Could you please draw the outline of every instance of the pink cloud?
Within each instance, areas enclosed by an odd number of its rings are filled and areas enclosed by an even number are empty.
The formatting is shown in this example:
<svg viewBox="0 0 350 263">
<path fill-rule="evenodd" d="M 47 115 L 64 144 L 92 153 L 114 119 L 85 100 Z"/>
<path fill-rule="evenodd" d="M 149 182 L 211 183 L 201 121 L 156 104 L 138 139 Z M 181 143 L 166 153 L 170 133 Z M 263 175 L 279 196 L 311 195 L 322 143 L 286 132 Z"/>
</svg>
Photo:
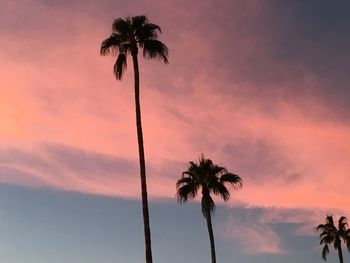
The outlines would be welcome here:
<svg viewBox="0 0 350 263">
<path fill-rule="evenodd" d="M 273 60 L 267 55 L 274 51 L 262 34 L 255 34 L 259 15 L 263 17 L 265 7 L 256 1 L 249 1 L 234 13 L 220 17 L 208 12 L 209 19 L 202 21 L 202 10 L 198 10 L 191 15 L 182 12 L 190 3 L 179 5 L 153 4 L 146 11 L 153 15 L 162 8 L 170 9 L 169 17 L 160 15 L 156 21 L 163 26 L 164 34 L 162 38 L 170 47 L 170 65 L 166 66 L 150 61 L 141 61 L 142 105 L 146 156 L 149 169 L 149 190 L 151 198 L 174 198 L 174 184 L 186 166 L 187 161 L 195 159 L 201 153 L 242 176 L 245 182 L 242 190 L 233 194 L 229 205 L 241 204 L 285 208 L 333 208 L 349 211 L 350 195 L 347 190 L 350 166 L 350 125 L 340 117 L 334 118 L 334 103 L 327 104 L 314 90 L 324 90 L 323 78 L 309 68 L 290 61 Z M 61 189 L 131 198 L 139 198 L 139 185 L 137 171 L 83 173 L 50 156 L 41 148 L 43 144 L 58 144 L 111 158 L 127 160 L 137 163 L 137 152 L 131 66 L 122 82 L 116 82 L 112 74 L 113 58 L 101 58 L 98 51 L 101 40 L 108 35 L 112 18 L 105 18 L 104 9 L 95 10 L 90 2 L 82 12 L 73 6 L 70 11 L 63 5 L 58 8 L 31 3 L 41 19 L 29 16 L 25 45 L 21 36 L 12 32 L 17 23 L 12 19 L 7 20 L 8 31 L 0 41 L 0 53 L 2 69 L 0 73 L 2 92 L 0 99 L 0 133 L 2 149 L 18 149 L 44 159 L 50 168 L 16 162 L 17 154 L 3 161 L 2 182 L 29 185 L 45 185 Z M 23 16 L 30 11 L 15 3 L 5 8 Z M 256 229 L 256 233 L 265 233 L 271 240 L 275 238 L 272 232 L 266 226 Z M 218 46 L 227 35 L 233 36 L 229 46 Z M 201 8 L 212 8 L 210 0 L 205 2 Z M 8 177 L 9 169 L 16 169 L 16 175 Z M 278 251 L 278 240 L 274 239 L 275 249 L 269 251 Z M 42 18 L 49 22 L 37 27 Z M 217 29 L 225 22 L 223 34 Z M 230 8 L 229 1 L 222 4 L 226 9 Z"/>
</svg>

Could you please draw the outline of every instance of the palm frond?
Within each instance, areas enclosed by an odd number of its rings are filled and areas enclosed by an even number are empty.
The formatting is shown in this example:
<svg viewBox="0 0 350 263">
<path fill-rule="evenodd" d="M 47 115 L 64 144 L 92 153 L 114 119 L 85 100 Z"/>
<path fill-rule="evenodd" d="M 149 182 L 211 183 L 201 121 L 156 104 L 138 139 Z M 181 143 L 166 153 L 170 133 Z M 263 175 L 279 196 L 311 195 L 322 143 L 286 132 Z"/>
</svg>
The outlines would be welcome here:
<svg viewBox="0 0 350 263">
<path fill-rule="evenodd" d="M 347 223 L 347 218 L 345 216 L 341 216 L 339 220 L 338 221 L 338 227 L 339 231 L 345 231 L 346 228 L 348 224 Z"/>
<path fill-rule="evenodd" d="M 218 181 L 210 185 L 211 190 L 212 190 L 215 195 L 219 195 L 224 201 L 228 201 L 230 197 L 230 195 L 229 191 L 225 186 L 224 184 Z"/>
<path fill-rule="evenodd" d="M 348 236 L 347 236 L 344 241 L 346 245 L 349 252 L 350 252 L 350 237 Z"/>
<path fill-rule="evenodd" d="M 195 179 L 196 178 L 197 180 L 200 173 L 200 168 L 193 162 L 189 162 L 188 168 L 187 171 L 183 172 L 183 174 L 187 174 L 188 175 Z"/>
<path fill-rule="evenodd" d="M 325 236 L 329 235 L 329 231 L 325 231 L 321 232 L 321 234 L 319 236 L 319 238 L 323 238 Z"/>
<path fill-rule="evenodd" d="M 213 173 L 219 175 L 226 173 L 227 173 L 227 169 L 224 167 L 223 167 L 216 165 L 213 164 L 211 168 L 212 172 Z"/>
<path fill-rule="evenodd" d="M 127 67 L 127 61 L 126 54 L 124 53 L 120 53 L 114 65 L 114 73 L 116 77 L 117 80 L 121 80 L 124 73 Z"/>
<path fill-rule="evenodd" d="M 195 162 L 191 161 L 189 163 L 189 168 L 196 167 L 197 169 L 198 166 Z"/>
<path fill-rule="evenodd" d="M 229 183 L 234 189 L 238 189 L 242 187 L 242 179 L 238 175 L 231 173 L 226 173 L 220 176 L 220 182 L 225 183 Z"/>
<path fill-rule="evenodd" d="M 143 47 L 145 41 L 148 40 L 155 40 L 158 38 L 158 34 L 157 32 L 161 33 L 161 29 L 158 25 L 150 23 L 146 23 L 148 24 L 144 24 L 142 27 L 136 28 L 135 33 L 135 35 L 141 47 Z"/>
<path fill-rule="evenodd" d="M 116 33 L 117 33 L 122 36 L 123 40 L 129 35 L 130 27 L 130 25 L 128 21 L 131 19 L 129 18 L 124 19 L 120 18 L 118 18 L 114 20 L 112 26 L 112 31 Z"/>
<path fill-rule="evenodd" d="M 317 232 L 318 231 L 320 230 L 325 231 L 326 227 L 324 224 L 319 224 L 316 228 Z"/>
<path fill-rule="evenodd" d="M 176 182 L 177 195 L 177 199 L 180 203 L 184 203 L 185 202 L 189 199 L 194 199 L 197 194 L 197 193 L 199 186 L 198 182 L 196 180 L 195 174 L 194 174 L 189 171 L 184 171 L 181 178 Z"/>
<path fill-rule="evenodd" d="M 339 249 L 337 248 L 341 247 L 341 241 L 339 237 L 337 237 L 336 239 L 335 237 L 334 245 L 334 249 Z"/>
<path fill-rule="evenodd" d="M 113 33 L 112 33 L 109 38 L 108 38 L 103 41 L 102 41 L 100 49 L 100 55 L 101 55 L 105 56 L 110 54 L 115 55 L 118 53 L 117 51 L 119 48 L 121 42 L 120 35 Z"/>
<path fill-rule="evenodd" d="M 190 177 L 192 181 L 193 180 L 196 180 L 196 173 L 192 172 L 194 171 L 186 170 L 188 171 L 184 171 L 182 174 L 182 177 Z"/>
<path fill-rule="evenodd" d="M 177 189 L 181 187 L 182 185 L 193 184 L 193 179 L 194 178 L 190 177 L 183 176 L 177 181 L 176 186 Z M 182 174 L 186 175 L 186 172 L 185 172 Z"/>
<path fill-rule="evenodd" d="M 137 30 L 139 28 L 145 25 L 148 21 L 147 17 L 144 15 L 139 15 L 141 16 L 136 16 L 132 17 L 131 22 L 133 28 Z"/>
<path fill-rule="evenodd" d="M 196 185 L 192 184 L 185 184 L 178 188 L 177 192 L 176 197 L 179 203 L 183 203 L 187 202 L 188 199 L 194 199 L 197 194 L 198 187 Z"/>
<path fill-rule="evenodd" d="M 162 32 L 161 28 L 157 25 L 152 23 L 147 23 L 143 25 L 143 29 L 145 29 L 149 31 L 158 31 L 159 33 L 163 33 Z"/>
<path fill-rule="evenodd" d="M 348 228 L 345 232 L 345 236 L 346 236 L 350 237 L 350 228 Z"/>
<path fill-rule="evenodd" d="M 350 253 L 350 229 L 345 227 L 339 234 L 339 235 L 342 239 L 347 247 Z"/>
<path fill-rule="evenodd" d="M 326 224 L 328 224 L 334 226 L 334 222 L 333 217 L 332 215 L 327 215 L 326 218 Z"/>
<path fill-rule="evenodd" d="M 157 59 L 164 60 L 162 61 L 166 64 L 168 64 L 168 49 L 165 44 L 158 40 L 145 40 L 143 43 L 143 56 L 148 59 Z"/>
<path fill-rule="evenodd" d="M 327 244 L 323 247 L 322 254 L 322 259 L 326 261 L 327 259 L 326 260 L 327 254 L 329 254 L 329 248 Z"/>
<path fill-rule="evenodd" d="M 212 169 L 213 163 L 214 162 L 210 159 L 206 159 L 202 153 L 199 159 L 199 165 L 203 170 L 208 171 L 211 169 Z"/>
<path fill-rule="evenodd" d="M 320 243 L 320 245 L 325 244 L 329 244 L 333 243 L 335 239 L 330 235 L 326 235 L 328 236 L 323 236 L 325 237 L 321 238 Z"/>
</svg>

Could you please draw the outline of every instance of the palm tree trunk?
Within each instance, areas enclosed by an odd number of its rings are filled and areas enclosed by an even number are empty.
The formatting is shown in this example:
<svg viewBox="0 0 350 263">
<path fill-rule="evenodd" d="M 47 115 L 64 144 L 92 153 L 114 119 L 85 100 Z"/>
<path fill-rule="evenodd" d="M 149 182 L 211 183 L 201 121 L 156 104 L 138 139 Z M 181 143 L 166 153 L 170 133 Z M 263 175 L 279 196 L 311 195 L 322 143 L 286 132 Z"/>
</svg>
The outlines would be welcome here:
<svg viewBox="0 0 350 263">
<path fill-rule="evenodd" d="M 141 120 L 140 97 L 139 90 L 139 68 L 138 64 L 137 53 L 132 54 L 134 70 L 135 97 L 136 115 L 137 136 L 138 140 L 139 153 L 140 173 L 141 185 L 142 203 L 143 215 L 144 229 L 146 256 L 146 263 L 152 263 L 151 237 L 149 219 L 149 214 L 147 192 L 146 175 L 144 150 L 143 141 L 142 127 Z"/>
<path fill-rule="evenodd" d="M 215 247 L 213 231 L 212 225 L 210 212 L 206 214 L 207 224 L 209 235 L 211 250 L 211 255 L 212 263 L 216 263 Z"/>
<path fill-rule="evenodd" d="M 340 263 L 343 263 L 343 256 L 341 246 L 339 243 L 338 250 L 338 254 Z"/>
</svg>

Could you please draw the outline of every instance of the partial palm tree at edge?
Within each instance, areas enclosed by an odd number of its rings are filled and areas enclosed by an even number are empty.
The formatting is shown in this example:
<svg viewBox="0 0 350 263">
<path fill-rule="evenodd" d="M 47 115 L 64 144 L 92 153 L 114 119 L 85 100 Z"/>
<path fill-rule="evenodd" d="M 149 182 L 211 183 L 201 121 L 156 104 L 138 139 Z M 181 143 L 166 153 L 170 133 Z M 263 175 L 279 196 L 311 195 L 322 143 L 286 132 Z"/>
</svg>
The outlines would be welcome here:
<svg viewBox="0 0 350 263">
<path fill-rule="evenodd" d="M 121 80 L 124 73 L 127 67 L 127 56 L 131 55 L 133 63 L 134 75 L 135 106 L 136 110 L 136 120 L 139 155 L 142 203 L 145 243 L 146 257 L 146 263 L 152 263 L 151 237 L 149 219 L 149 214 L 147 192 L 145 161 L 141 118 L 139 69 L 138 60 L 138 53 L 139 47 L 143 52 L 143 56 L 147 59 L 161 59 L 166 65 L 168 62 L 168 48 L 162 42 L 158 40 L 158 32 L 161 33 L 161 30 L 159 26 L 148 21 L 147 16 L 138 16 L 122 18 L 118 18 L 113 21 L 111 35 L 101 43 L 100 54 L 104 56 L 109 54 L 114 55 L 118 55 L 114 67 L 114 73 L 117 80 Z"/>
<path fill-rule="evenodd" d="M 223 167 L 216 165 L 209 159 L 205 159 L 203 154 L 200 158 L 198 163 L 193 162 L 189 162 L 189 166 L 187 170 L 182 173 L 182 177 L 176 182 L 177 194 L 177 198 L 178 202 L 183 203 L 187 202 L 190 199 L 195 199 L 200 188 L 202 194 L 201 205 L 202 213 L 207 222 L 207 226 L 208 230 L 211 249 L 211 255 L 212 263 L 216 263 L 216 259 L 215 246 L 211 216 L 215 208 L 215 204 L 210 194 L 219 195 L 224 201 L 228 201 L 230 197 L 230 193 L 226 185 L 227 184 L 231 185 L 236 190 L 242 187 L 242 180 L 238 175 L 228 172 L 225 167 Z"/>
<path fill-rule="evenodd" d="M 348 226 L 346 217 L 342 216 L 338 221 L 338 229 L 334 224 L 333 215 L 327 215 L 326 217 L 325 224 L 321 224 L 317 226 L 316 231 L 322 231 L 319 236 L 320 240 L 320 245 L 324 245 L 322 252 L 322 258 L 326 261 L 328 252 L 329 254 L 329 245 L 334 245 L 334 249 L 338 250 L 338 255 L 340 263 L 343 263 L 343 255 L 341 245 L 342 239 L 350 253 L 350 229 L 347 229 L 347 225 Z"/>
</svg>

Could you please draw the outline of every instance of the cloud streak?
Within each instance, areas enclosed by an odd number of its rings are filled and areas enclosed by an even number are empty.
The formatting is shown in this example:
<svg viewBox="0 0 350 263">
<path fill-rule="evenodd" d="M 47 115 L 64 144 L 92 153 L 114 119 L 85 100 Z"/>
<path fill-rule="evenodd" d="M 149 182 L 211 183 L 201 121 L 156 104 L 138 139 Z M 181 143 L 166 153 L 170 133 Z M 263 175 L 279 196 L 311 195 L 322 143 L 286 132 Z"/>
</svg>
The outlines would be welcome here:
<svg viewBox="0 0 350 263">
<path fill-rule="evenodd" d="M 281 239 L 277 233 L 267 224 L 253 218 L 247 214 L 244 220 L 240 220 L 231 215 L 224 225 L 220 227 L 220 234 L 225 238 L 239 244 L 242 249 L 244 253 L 253 255 L 256 254 L 284 254 L 288 252 L 283 247 L 281 243 Z"/>
</svg>

